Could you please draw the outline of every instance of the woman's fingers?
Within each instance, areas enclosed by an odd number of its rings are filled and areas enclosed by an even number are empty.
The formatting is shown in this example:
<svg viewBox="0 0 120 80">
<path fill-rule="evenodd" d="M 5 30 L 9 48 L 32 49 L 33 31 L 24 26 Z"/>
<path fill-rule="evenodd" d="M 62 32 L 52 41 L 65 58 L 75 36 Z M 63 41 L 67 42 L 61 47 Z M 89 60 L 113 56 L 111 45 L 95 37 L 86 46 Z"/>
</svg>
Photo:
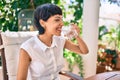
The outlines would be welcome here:
<svg viewBox="0 0 120 80">
<path fill-rule="evenodd" d="M 78 24 L 74 24 L 72 23 L 71 25 L 73 30 L 76 30 L 79 35 L 80 32 L 80 28 L 76 25 Z"/>
</svg>

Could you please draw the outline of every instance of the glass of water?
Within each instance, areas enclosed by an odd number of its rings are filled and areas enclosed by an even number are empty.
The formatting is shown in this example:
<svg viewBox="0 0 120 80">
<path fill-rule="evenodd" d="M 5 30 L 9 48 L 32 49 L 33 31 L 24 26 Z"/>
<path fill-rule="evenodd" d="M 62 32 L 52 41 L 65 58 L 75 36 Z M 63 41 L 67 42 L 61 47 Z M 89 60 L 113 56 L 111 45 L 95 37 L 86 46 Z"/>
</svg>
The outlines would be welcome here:
<svg viewBox="0 0 120 80">
<path fill-rule="evenodd" d="M 74 37 L 78 35 L 77 31 L 74 29 L 72 25 L 67 25 L 69 26 L 63 26 L 62 29 L 62 33 L 61 34 L 68 39 L 70 39 L 70 40 L 74 38 Z"/>
</svg>

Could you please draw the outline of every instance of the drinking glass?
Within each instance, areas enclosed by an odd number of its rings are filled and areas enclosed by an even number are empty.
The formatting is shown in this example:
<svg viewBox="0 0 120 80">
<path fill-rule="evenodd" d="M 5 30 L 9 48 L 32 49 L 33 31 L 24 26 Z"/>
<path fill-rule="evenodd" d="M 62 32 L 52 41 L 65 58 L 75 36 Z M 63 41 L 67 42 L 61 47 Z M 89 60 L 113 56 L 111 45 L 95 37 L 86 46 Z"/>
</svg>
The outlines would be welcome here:
<svg viewBox="0 0 120 80">
<path fill-rule="evenodd" d="M 74 29 L 72 25 L 67 25 L 69 26 L 63 26 L 62 29 L 62 35 L 68 39 L 70 39 L 70 40 L 74 38 L 76 38 L 74 37 L 78 35 L 78 34 L 76 30 Z"/>
</svg>

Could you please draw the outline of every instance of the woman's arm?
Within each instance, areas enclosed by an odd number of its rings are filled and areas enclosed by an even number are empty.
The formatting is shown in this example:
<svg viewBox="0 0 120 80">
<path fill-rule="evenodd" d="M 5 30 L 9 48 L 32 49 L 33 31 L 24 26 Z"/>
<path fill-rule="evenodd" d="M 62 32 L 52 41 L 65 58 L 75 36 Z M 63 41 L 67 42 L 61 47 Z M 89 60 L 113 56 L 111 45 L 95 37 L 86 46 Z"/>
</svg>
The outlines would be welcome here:
<svg viewBox="0 0 120 80">
<path fill-rule="evenodd" d="M 80 53 L 85 54 L 89 52 L 88 48 L 86 44 L 82 39 L 82 37 L 81 39 L 79 35 L 76 35 L 75 37 L 77 41 L 77 44 L 76 44 L 69 40 L 66 40 L 65 47 L 65 48 L 72 51 L 76 53 Z M 78 34 L 80 33 L 79 27 L 77 25 L 73 24 L 72 24 L 74 31 L 75 29 Z"/>
<path fill-rule="evenodd" d="M 19 62 L 17 76 L 17 80 L 26 80 L 28 71 L 28 67 L 30 63 L 31 59 L 27 52 L 23 49 L 21 49 L 20 52 Z"/>
</svg>

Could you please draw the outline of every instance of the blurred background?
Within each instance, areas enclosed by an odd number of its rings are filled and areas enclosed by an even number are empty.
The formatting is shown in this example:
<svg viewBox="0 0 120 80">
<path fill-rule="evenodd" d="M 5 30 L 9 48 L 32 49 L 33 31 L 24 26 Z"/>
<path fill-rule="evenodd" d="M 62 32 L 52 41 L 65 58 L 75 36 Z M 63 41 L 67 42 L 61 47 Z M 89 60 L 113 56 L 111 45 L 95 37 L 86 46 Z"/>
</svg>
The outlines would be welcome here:
<svg viewBox="0 0 120 80">
<path fill-rule="evenodd" d="M 36 29 L 34 28 L 33 21 L 33 13 L 35 8 L 39 5 L 46 3 L 53 3 L 57 5 L 62 8 L 63 12 L 63 16 L 64 24 L 67 25 L 70 23 L 76 23 L 80 26 L 81 31 L 83 27 L 83 18 L 84 20 L 83 13 L 83 9 L 84 3 L 83 5 L 84 0 L 0 0 L 0 30 L 4 32 L 7 31 L 16 31 L 14 32 L 21 31 L 35 31 Z M 95 63 L 97 67 L 96 69 L 96 73 L 100 73 L 104 72 L 120 70 L 120 0 L 100 0 L 99 9 L 99 22 L 98 26 L 99 30 L 98 35 L 98 49 L 96 55 L 97 53 L 97 59 L 96 63 Z M 74 71 L 72 70 L 77 66 L 79 70 L 78 73 L 80 76 L 84 76 L 84 64 L 83 60 L 81 56 L 67 50 L 64 50 L 64 56 L 66 60 L 68 63 L 68 67 L 70 71 Z M 2 66 L 1 62 L 1 58 L 0 61 L 0 66 Z M 74 42 L 77 42 L 75 41 L 77 40 L 73 39 Z M 82 35 L 82 31 L 81 32 L 80 35 Z"/>
</svg>

